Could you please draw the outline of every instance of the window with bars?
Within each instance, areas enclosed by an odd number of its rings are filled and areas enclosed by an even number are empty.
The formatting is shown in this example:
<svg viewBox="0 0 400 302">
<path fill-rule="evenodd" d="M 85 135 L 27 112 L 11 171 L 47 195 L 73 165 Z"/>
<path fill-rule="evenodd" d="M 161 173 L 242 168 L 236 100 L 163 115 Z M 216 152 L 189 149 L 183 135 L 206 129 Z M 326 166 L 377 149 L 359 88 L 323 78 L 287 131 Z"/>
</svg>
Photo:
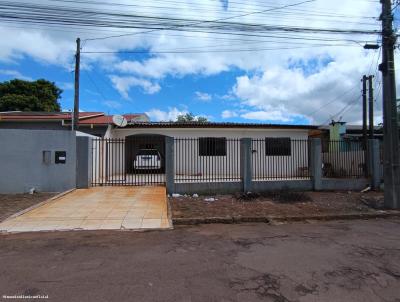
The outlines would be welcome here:
<svg viewBox="0 0 400 302">
<path fill-rule="evenodd" d="M 198 145 L 199 143 L 199 155 L 202 156 L 226 156 L 226 138 L 224 137 L 201 137 L 203 138 L 199 138 Z"/>
<path fill-rule="evenodd" d="M 265 155 L 268 156 L 290 156 L 291 154 L 291 139 L 286 137 L 280 137 L 274 138 L 269 137 L 265 138 Z"/>
</svg>

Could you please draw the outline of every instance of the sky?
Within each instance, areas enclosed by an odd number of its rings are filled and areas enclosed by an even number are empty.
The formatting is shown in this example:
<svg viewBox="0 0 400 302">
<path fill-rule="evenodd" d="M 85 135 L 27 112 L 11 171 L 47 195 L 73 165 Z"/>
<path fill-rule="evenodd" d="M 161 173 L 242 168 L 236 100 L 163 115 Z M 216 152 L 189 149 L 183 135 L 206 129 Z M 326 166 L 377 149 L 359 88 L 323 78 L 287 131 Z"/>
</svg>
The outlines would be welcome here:
<svg viewBox="0 0 400 302">
<path fill-rule="evenodd" d="M 326 124 L 332 120 L 339 120 L 354 124 L 361 124 L 361 79 L 364 74 L 374 74 L 375 102 L 375 122 L 381 122 L 381 81 L 377 66 L 380 60 L 380 50 L 363 50 L 364 43 L 379 43 L 379 35 L 359 35 L 285 34 L 284 38 L 253 32 L 237 35 L 218 34 L 177 30 L 170 27 L 145 33 L 143 29 L 103 27 L 83 27 L 31 24 L 10 22 L 0 19 L 0 82 L 16 78 L 31 80 L 43 78 L 56 83 L 63 91 L 60 102 L 63 110 L 71 110 L 73 106 L 75 39 L 80 36 L 82 43 L 80 86 L 80 110 L 85 111 L 100 111 L 110 114 L 147 113 L 153 122 L 175 120 L 178 115 L 190 112 L 216 122 L 236 122 L 290 124 Z M 318 0 L 280 9 L 276 8 L 302 2 L 294 0 L 246 0 L 151 0 L 145 2 L 133 0 L 101 0 L 75 1 L 41 0 L 34 1 L 16 0 L 15 3 L 33 3 L 138 15 L 189 19 L 207 21 L 229 18 L 229 22 L 272 25 L 353 30 L 380 30 L 379 18 L 380 10 L 379 1 L 367 0 Z M 321 41 L 328 38 L 336 41 Z M 104 38 L 118 35 L 125 36 Z"/>
</svg>

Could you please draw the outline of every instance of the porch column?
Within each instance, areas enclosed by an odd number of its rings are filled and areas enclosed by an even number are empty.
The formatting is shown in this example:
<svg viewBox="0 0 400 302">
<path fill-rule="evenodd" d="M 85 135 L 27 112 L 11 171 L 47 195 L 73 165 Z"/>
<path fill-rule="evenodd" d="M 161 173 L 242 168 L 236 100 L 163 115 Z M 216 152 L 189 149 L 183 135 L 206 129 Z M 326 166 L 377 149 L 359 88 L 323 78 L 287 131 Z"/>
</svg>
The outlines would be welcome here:
<svg viewBox="0 0 400 302">
<path fill-rule="evenodd" d="M 252 162 L 251 158 L 252 154 L 252 139 L 250 138 L 242 138 L 241 140 L 240 157 L 240 166 L 241 176 L 243 187 L 243 192 L 250 192 L 252 189 Z"/>
<path fill-rule="evenodd" d="M 170 194 L 174 193 L 174 177 L 175 173 L 174 168 L 174 138 L 172 137 L 165 137 L 165 175 L 166 189 L 168 194 Z"/>
<path fill-rule="evenodd" d="M 310 149 L 311 147 L 310 154 L 310 169 L 313 186 L 313 191 L 318 191 L 322 189 L 322 150 L 321 139 L 317 138 L 312 138 L 311 140 Z"/>
</svg>

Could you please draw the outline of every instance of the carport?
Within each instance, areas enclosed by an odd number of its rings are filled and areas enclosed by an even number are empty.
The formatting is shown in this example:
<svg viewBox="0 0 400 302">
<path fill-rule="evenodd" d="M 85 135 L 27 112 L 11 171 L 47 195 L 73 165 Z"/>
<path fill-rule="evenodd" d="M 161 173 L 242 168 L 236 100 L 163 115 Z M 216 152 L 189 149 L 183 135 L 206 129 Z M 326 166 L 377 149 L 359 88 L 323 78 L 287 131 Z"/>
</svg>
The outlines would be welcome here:
<svg viewBox="0 0 400 302">
<path fill-rule="evenodd" d="M 135 158 L 140 151 L 141 150 L 156 150 L 160 153 L 161 167 L 158 171 L 144 171 L 147 173 L 165 173 L 165 136 L 161 135 L 149 134 L 140 134 L 138 135 L 133 135 L 125 137 L 125 162 L 127 173 L 135 173 L 134 164 Z"/>
<path fill-rule="evenodd" d="M 91 186 L 130 185 L 138 186 L 143 185 L 165 185 L 165 136 L 153 134 L 140 134 L 138 135 L 131 135 L 124 138 L 101 138 L 92 140 L 91 169 Z"/>
</svg>

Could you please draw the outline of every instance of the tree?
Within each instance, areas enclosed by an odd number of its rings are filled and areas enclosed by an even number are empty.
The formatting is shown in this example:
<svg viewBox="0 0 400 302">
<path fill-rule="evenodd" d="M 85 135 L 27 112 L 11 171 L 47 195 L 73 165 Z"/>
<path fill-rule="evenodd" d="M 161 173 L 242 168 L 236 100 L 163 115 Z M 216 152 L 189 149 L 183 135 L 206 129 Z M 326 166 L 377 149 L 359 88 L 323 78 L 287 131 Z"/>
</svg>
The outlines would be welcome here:
<svg viewBox="0 0 400 302">
<path fill-rule="evenodd" d="M 34 111 L 55 112 L 59 112 L 61 109 L 60 105 L 58 101 L 61 97 L 62 90 L 55 85 L 55 83 L 42 79 L 34 81 L 28 81 L 16 79 L 0 83 L 0 111 Z"/>
<path fill-rule="evenodd" d="M 193 113 L 187 113 L 178 116 L 176 121 L 179 122 L 183 123 L 186 122 L 192 122 L 207 123 L 208 121 L 209 120 L 205 117 L 201 117 L 201 116 L 196 117 Z"/>
</svg>

